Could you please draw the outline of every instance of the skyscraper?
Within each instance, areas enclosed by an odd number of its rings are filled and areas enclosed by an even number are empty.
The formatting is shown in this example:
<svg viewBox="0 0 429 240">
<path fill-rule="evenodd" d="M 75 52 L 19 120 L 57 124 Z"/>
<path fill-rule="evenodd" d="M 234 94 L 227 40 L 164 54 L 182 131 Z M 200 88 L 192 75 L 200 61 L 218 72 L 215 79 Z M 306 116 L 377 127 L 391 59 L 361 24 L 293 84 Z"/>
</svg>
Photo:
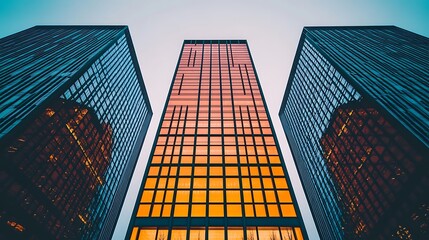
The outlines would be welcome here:
<svg viewBox="0 0 429 240">
<path fill-rule="evenodd" d="M 127 239 L 261 239 L 306 239 L 306 233 L 296 201 L 278 145 L 246 40 L 185 40 L 181 52 L 150 159 L 144 177 L 128 231 Z"/>
<path fill-rule="evenodd" d="M 303 30 L 280 111 L 281 120 L 317 226 L 322 239 L 428 239 L 429 232 L 428 162 L 424 160 L 429 154 L 429 39 L 394 26 L 373 26 L 369 27 L 307 27 Z"/>
<path fill-rule="evenodd" d="M 0 239 L 109 239 L 113 231 L 147 130 L 152 113 L 135 54 L 128 27 L 124 26 L 37 26 L 0 39 L 0 190 L 1 199 L 0 212 Z"/>
</svg>

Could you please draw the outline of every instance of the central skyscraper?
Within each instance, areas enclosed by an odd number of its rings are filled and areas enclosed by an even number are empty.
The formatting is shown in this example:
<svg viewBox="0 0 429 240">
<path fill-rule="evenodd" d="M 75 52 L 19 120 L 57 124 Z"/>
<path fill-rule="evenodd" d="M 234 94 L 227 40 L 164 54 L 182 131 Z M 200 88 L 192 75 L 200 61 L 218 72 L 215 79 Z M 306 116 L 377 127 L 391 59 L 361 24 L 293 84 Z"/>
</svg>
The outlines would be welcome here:
<svg viewBox="0 0 429 240">
<path fill-rule="evenodd" d="M 128 239 L 251 239 L 307 239 L 303 223 L 278 145 L 246 40 L 188 40 L 184 43 L 164 111 L 127 234 Z"/>
</svg>

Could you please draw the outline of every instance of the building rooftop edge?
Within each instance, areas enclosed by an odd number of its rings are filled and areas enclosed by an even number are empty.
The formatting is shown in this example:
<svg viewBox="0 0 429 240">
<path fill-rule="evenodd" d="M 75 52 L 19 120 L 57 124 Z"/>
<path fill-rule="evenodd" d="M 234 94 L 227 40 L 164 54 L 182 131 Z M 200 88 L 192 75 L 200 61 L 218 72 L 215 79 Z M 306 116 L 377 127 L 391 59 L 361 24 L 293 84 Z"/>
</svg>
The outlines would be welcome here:
<svg viewBox="0 0 429 240">
<path fill-rule="evenodd" d="M 193 43 L 197 44 L 214 42 L 215 43 L 247 43 L 247 40 L 243 39 L 203 39 L 195 40 L 185 39 L 184 42 L 184 44 L 193 44 Z"/>
<path fill-rule="evenodd" d="M 376 29 L 393 28 L 400 28 L 394 25 L 351 25 L 346 25 L 344 26 L 304 26 L 304 29 Z"/>
</svg>

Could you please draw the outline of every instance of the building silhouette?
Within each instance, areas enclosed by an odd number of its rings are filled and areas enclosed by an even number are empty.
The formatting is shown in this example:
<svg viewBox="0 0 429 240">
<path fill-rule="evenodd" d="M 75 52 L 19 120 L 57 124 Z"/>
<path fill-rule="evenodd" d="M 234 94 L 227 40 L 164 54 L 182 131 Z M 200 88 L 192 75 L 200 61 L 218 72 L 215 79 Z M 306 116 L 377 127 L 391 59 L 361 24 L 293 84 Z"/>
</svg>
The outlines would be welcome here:
<svg viewBox="0 0 429 240">
<path fill-rule="evenodd" d="M 112 235 L 152 113 L 127 26 L 37 26 L 0 39 L 0 180 L 1 184 L 0 227 L 0 239 L 108 239 Z"/>
<path fill-rule="evenodd" d="M 305 27 L 302 34 L 279 114 L 306 194 L 321 238 L 326 239 L 426 239 L 429 235 L 429 196 L 426 192 L 429 186 L 428 165 L 424 158 L 429 156 L 429 94 L 429 39 L 394 26 L 372 26 L 368 27 Z"/>
<path fill-rule="evenodd" d="M 148 165 L 146 169 L 127 235 L 127 239 L 277 239 L 308 239 L 303 223 L 265 103 L 246 40 L 185 40 L 182 49 Z"/>
</svg>

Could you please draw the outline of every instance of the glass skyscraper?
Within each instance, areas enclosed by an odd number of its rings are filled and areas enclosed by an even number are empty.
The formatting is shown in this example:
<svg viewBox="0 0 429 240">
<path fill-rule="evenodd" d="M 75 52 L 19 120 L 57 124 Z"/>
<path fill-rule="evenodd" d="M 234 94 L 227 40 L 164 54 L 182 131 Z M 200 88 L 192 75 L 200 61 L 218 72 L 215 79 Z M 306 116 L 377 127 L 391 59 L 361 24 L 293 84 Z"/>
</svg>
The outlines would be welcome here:
<svg viewBox="0 0 429 240">
<path fill-rule="evenodd" d="M 152 114 L 128 28 L 124 26 L 37 26 L 0 39 L 0 191 L 1 198 L 0 213 L 0 239 L 109 239 L 115 226 Z"/>
<path fill-rule="evenodd" d="M 182 49 L 158 131 L 127 234 L 127 239 L 211 239 L 255 239 L 284 239 L 292 240 L 308 239 L 303 223 L 271 122 L 246 40 L 185 40 Z"/>
<path fill-rule="evenodd" d="M 394 26 L 371 26 L 367 27 L 307 27 L 303 30 L 280 111 L 280 117 L 320 235 L 322 239 L 429 239 L 429 193 L 428 163 L 425 159 L 429 154 L 429 39 Z"/>
</svg>

